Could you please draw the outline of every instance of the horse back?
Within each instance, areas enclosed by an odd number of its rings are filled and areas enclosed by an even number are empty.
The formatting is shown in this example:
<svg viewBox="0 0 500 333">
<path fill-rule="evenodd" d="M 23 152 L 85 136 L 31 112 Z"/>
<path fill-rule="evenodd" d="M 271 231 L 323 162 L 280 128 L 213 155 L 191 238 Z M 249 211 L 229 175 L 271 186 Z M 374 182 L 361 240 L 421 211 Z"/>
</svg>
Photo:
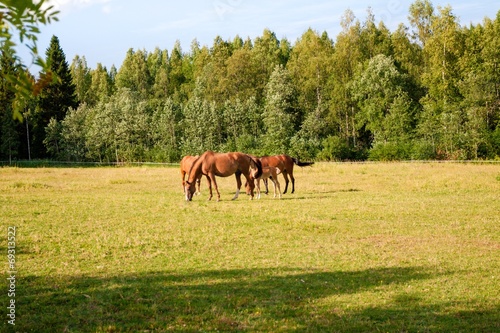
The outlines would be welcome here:
<svg viewBox="0 0 500 333">
<path fill-rule="evenodd" d="M 197 155 L 195 156 L 187 155 L 183 157 L 180 163 L 181 174 L 183 172 L 188 173 L 190 170 L 195 161 L 200 157 Z"/>
<path fill-rule="evenodd" d="M 266 179 L 270 177 L 276 177 L 279 173 L 280 175 L 281 171 L 278 167 L 270 166 L 265 166 L 267 167 L 262 167 L 262 175 L 258 178 L 262 179 Z"/>
<path fill-rule="evenodd" d="M 270 166 L 273 167 L 278 168 L 281 172 L 285 172 L 293 170 L 293 161 L 286 155 L 275 155 L 271 156 L 265 156 L 260 158 L 259 160 L 261 161 L 262 167 Z"/>
<path fill-rule="evenodd" d="M 242 158 L 241 153 L 215 153 L 206 163 L 206 171 L 210 171 L 216 175 L 222 177 L 226 177 L 231 175 L 237 172 L 240 168 L 240 164 L 245 161 Z"/>
</svg>

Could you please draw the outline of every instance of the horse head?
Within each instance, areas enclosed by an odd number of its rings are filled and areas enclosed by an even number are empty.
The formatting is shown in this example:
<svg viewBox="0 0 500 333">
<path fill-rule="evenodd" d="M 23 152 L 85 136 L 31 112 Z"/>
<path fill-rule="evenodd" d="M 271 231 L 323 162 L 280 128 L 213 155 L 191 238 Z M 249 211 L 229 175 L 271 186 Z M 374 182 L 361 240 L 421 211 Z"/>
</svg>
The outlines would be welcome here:
<svg viewBox="0 0 500 333">
<path fill-rule="evenodd" d="M 195 192 L 195 182 L 189 183 L 191 182 L 187 181 L 185 183 L 185 195 L 186 201 L 191 201 L 193 196 Z"/>
</svg>

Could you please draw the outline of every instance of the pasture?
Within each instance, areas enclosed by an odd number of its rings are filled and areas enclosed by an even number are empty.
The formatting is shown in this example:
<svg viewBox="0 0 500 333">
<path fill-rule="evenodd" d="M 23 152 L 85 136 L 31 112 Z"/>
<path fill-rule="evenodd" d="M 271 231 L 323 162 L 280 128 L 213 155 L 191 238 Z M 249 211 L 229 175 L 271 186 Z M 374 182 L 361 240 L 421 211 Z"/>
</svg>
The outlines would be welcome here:
<svg viewBox="0 0 500 333">
<path fill-rule="evenodd" d="M 235 191 L 235 177 L 218 178 L 222 202 L 208 201 L 206 179 L 202 178 L 201 195 L 185 202 L 178 167 L 16 168 L 0 168 L 0 208 L 2 239 L 3 282 L 7 284 L 7 235 L 9 226 L 16 226 L 16 325 L 8 328 L 6 313 L 10 298 L 5 284 L 0 299 L 2 311 L 2 331 L 35 332 L 209 332 L 217 331 L 306 332 L 500 332 L 500 164 L 387 163 L 361 164 L 338 164 L 318 163 L 311 167 L 295 169 L 296 192 L 284 194 L 282 200 L 263 194 L 262 199 L 251 201 L 243 194 L 235 201 L 231 201 Z"/>
</svg>

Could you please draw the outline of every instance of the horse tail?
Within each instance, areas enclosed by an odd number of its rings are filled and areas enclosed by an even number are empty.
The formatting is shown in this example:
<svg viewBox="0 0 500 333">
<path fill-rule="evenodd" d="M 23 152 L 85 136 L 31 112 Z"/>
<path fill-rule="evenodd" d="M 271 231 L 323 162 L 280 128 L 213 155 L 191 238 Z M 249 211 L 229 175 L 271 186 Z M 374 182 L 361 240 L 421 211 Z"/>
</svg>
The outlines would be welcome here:
<svg viewBox="0 0 500 333">
<path fill-rule="evenodd" d="M 315 163 L 313 162 L 301 162 L 297 159 L 299 158 L 293 158 L 292 156 L 292 159 L 295 164 L 300 167 L 309 166 L 313 165 Z"/>
<path fill-rule="evenodd" d="M 255 158 L 252 156 L 248 155 L 252 163 L 256 165 L 257 171 L 253 176 L 256 179 L 260 178 L 260 177 L 262 174 L 263 173 L 261 161 L 259 159 Z"/>
</svg>

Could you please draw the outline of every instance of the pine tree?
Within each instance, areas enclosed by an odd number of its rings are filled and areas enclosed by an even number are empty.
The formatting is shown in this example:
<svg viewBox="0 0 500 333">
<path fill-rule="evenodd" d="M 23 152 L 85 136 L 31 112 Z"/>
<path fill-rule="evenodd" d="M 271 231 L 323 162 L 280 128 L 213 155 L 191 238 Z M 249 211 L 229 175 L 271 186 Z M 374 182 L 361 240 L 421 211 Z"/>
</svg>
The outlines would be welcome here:
<svg viewBox="0 0 500 333">
<path fill-rule="evenodd" d="M 12 87 L 12 83 L 7 79 L 9 76 L 14 77 L 16 73 L 13 60 L 9 53 L 2 51 L 0 55 L 0 120 L 1 124 L 0 129 L 0 158 L 5 157 L 10 161 L 18 155 L 19 139 L 16 129 L 16 123 L 14 120 L 14 116 L 12 106 L 15 97 L 14 90 Z"/>
<path fill-rule="evenodd" d="M 61 121 L 65 116 L 70 107 L 76 109 L 78 105 L 76 90 L 70 70 L 63 51 L 56 36 L 53 36 L 51 40 L 50 45 L 46 52 L 47 61 L 50 65 L 50 71 L 41 73 L 41 79 L 55 76 L 56 80 L 50 80 L 48 84 L 43 87 L 38 97 L 37 110 L 35 117 L 34 136 L 32 143 L 32 151 L 34 156 L 39 158 L 47 156 L 46 150 L 43 146 L 43 142 L 45 138 L 45 128 L 49 123 L 50 119 L 54 118 L 57 121 Z"/>
</svg>

